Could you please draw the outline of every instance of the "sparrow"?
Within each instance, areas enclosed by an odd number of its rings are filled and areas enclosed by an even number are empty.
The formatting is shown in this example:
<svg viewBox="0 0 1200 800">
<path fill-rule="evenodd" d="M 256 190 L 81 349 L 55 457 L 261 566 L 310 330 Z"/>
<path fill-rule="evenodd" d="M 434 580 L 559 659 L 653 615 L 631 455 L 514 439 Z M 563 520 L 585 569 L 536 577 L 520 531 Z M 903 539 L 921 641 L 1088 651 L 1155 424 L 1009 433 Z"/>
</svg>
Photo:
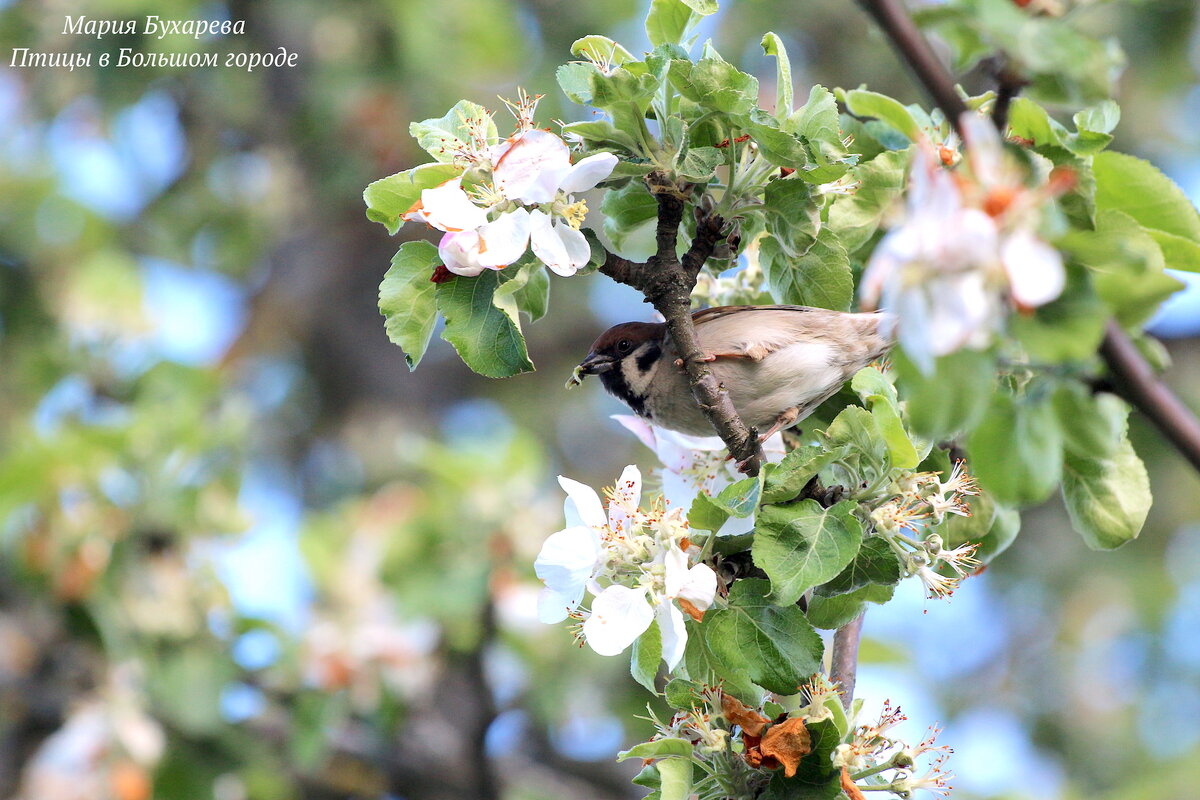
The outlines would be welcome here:
<svg viewBox="0 0 1200 800">
<path fill-rule="evenodd" d="M 806 418 L 859 370 L 884 354 L 891 347 L 889 315 L 878 313 L 847 313 L 795 305 L 718 306 L 693 312 L 695 331 L 704 355 L 745 424 L 759 430 L 763 439 Z M 628 322 L 611 327 L 597 338 L 586 358 L 577 366 L 567 386 L 576 385 L 587 375 L 598 375 L 605 389 L 642 417 L 660 427 L 691 435 L 712 436 L 715 430 L 694 399 L 689 380 L 664 323 Z"/>
</svg>

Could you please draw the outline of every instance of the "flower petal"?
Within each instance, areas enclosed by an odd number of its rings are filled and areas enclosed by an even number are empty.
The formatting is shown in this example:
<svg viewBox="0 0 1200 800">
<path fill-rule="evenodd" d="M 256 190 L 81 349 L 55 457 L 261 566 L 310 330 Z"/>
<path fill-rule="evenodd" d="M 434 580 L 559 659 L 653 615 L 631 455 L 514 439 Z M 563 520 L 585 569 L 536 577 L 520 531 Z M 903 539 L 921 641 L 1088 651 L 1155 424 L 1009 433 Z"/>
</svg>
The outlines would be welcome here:
<svg viewBox="0 0 1200 800">
<path fill-rule="evenodd" d="M 607 521 L 600 498 L 591 487 L 560 475 L 558 481 L 562 489 L 567 493 L 568 497 L 564 504 L 564 512 L 568 526 L 587 526 L 595 528 L 602 528 L 607 525 Z"/>
<path fill-rule="evenodd" d="M 648 628 L 655 615 L 646 597 L 645 589 L 636 589 L 618 585 L 606 587 L 593 601 L 591 614 L 583 625 L 583 633 L 588 644 L 598 654 L 611 656 L 621 653 Z"/>
<path fill-rule="evenodd" d="M 448 232 L 441 239 L 438 246 L 439 255 L 450 272 L 464 276 L 475 276 L 481 273 L 485 267 L 479 261 L 479 237 L 477 231 L 473 230 L 456 232 Z"/>
<path fill-rule="evenodd" d="M 581 233 L 564 224 L 553 224 L 550 216 L 539 210 L 533 210 L 530 215 L 532 224 L 531 235 L 531 243 L 534 254 L 556 273 L 564 277 L 572 275 L 585 263 L 590 255 L 590 247 Z M 578 243 L 581 238 L 587 251 L 580 262 Z M 564 230 L 571 232 L 564 235 Z"/>
<path fill-rule="evenodd" d="M 611 530 L 628 535 L 632 527 L 632 520 L 637 511 L 640 502 L 642 483 L 640 471 L 634 464 L 626 466 L 616 484 L 613 497 L 608 503 L 608 523 Z"/>
<path fill-rule="evenodd" d="M 587 264 L 591 257 L 591 247 L 583 233 L 579 230 L 561 221 L 554 223 L 553 229 L 562 242 L 567 254 L 567 262 L 565 266 L 554 271 L 561 276 L 568 277 Z"/>
<path fill-rule="evenodd" d="M 582 526 L 573 526 L 552 534 L 544 543 L 535 562 L 535 573 L 551 590 L 570 596 L 581 595 L 584 587 L 595 571 L 601 552 L 600 542 L 595 530 Z"/>
<path fill-rule="evenodd" d="M 529 241 L 529 212 L 522 207 L 517 210 L 503 214 L 494 221 L 479 228 L 480 248 L 479 263 L 488 268 L 501 269 L 518 260 L 526 251 Z"/>
<path fill-rule="evenodd" d="M 672 602 L 664 602 L 658 606 L 655 616 L 658 623 L 662 639 L 662 656 L 667 665 L 669 671 L 674 669 L 682 658 L 686 650 L 687 635 L 685 621 L 682 613 Z"/>
<path fill-rule="evenodd" d="M 559 188 L 569 194 L 585 191 L 594 187 L 610 175 L 618 162 L 617 157 L 610 153 L 600 153 L 583 159 L 573 166 L 561 182 Z"/>
<path fill-rule="evenodd" d="M 539 621 L 546 624 L 554 624 L 567 618 L 571 612 L 577 608 L 583 597 L 583 587 L 574 595 L 558 592 L 545 586 L 539 594 L 537 605 Z"/>
<path fill-rule="evenodd" d="M 419 219 L 438 229 L 448 232 L 466 231 L 479 227 L 487 222 L 486 210 L 476 205 L 461 187 L 461 177 L 456 177 L 438 186 L 422 191 L 420 205 L 404 215 L 404 219 Z"/>
<path fill-rule="evenodd" d="M 1001 249 L 1001 259 L 1008 276 L 1011 295 L 1018 306 L 1028 309 L 1043 305 L 1057 298 L 1065 287 L 1065 273 L 1060 253 L 1053 247 L 1037 238 L 1031 231 L 1023 229 L 1015 232 L 1006 238 Z"/>
<path fill-rule="evenodd" d="M 700 611 L 706 611 L 711 605 L 715 596 L 717 585 L 716 573 L 707 564 L 697 564 L 689 569 L 686 575 L 686 579 L 676 595 L 677 599 L 687 601 Z"/>
<path fill-rule="evenodd" d="M 493 176 L 496 189 L 507 198 L 530 204 L 546 203 L 554 200 L 562 180 L 571 169 L 568 147 L 560 138 L 548 132 L 534 129 L 524 133 L 509 146 L 500 157 L 494 169 Z"/>
<path fill-rule="evenodd" d="M 656 448 L 655 428 L 643 419 L 633 415 L 615 414 L 610 417 L 636 436 L 641 442 L 651 449 Z"/>
</svg>

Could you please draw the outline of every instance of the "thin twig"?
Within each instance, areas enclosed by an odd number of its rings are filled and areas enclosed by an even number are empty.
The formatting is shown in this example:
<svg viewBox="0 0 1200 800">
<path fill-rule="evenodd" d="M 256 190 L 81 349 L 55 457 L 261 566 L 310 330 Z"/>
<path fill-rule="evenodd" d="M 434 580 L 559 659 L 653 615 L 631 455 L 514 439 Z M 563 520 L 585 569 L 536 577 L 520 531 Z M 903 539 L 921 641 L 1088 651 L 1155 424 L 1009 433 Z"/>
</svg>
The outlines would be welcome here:
<svg viewBox="0 0 1200 800">
<path fill-rule="evenodd" d="M 829 678 L 838 687 L 843 707 L 849 710 L 853 697 L 856 679 L 859 647 L 865 611 L 838 629 L 834 633 Z"/>
<path fill-rule="evenodd" d="M 1110 320 L 1099 352 L 1111 372 L 1112 380 L 1126 399 L 1150 419 L 1169 442 L 1195 467 L 1200 471 L 1200 422 L 1192 411 L 1161 381 L 1118 324 Z M 897 0 L 859 0 L 860 4 L 879 24 L 899 54 L 937 104 L 957 129 L 960 115 L 968 109 L 955 89 L 953 79 Z"/>
<path fill-rule="evenodd" d="M 647 176 L 646 181 L 659 206 L 655 255 L 642 264 L 609 254 L 600 271 L 617 281 L 641 291 L 648 302 L 664 317 L 668 332 L 687 373 L 696 401 L 743 471 L 752 476 L 758 474 L 762 456 L 757 434 L 741 420 L 728 395 L 703 359 L 704 354 L 696 335 L 691 314 L 691 295 L 698 273 L 722 238 L 724 220 L 717 215 L 707 215 L 698 220 L 696 235 L 682 260 L 677 254 L 678 234 L 686 206 L 684 191 L 662 173 L 656 172 Z"/>
</svg>

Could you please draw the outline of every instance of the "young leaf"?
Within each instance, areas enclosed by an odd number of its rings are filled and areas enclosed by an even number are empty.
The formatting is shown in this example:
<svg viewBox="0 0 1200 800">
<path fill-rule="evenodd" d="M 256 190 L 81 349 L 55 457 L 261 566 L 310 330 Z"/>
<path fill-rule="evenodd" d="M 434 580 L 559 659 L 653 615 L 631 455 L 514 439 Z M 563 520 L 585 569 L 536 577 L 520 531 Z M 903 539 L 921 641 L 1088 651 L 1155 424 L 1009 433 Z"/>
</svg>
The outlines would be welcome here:
<svg viewBox="0 0 1200 800">
<path fill-rule="evenodd" d="M 868 367 L 859 371 L 854 377 L 851 384 L 852 388 L 869 407 L 888 449 L 892 466 L 896 468 L 909 469 L 916 467 L 919 461 L 916 449 L 900 417 L 895 387 L 876 369 Z"/>
<path fill-rule="evenodd" d="M 549 279 L 541 261 L 527 253 L 520 261 L 506 269 L 505 273 L 512 272 L 512 277 L 500 284 L 496 289 L 493 302 L 499 307 L 504 307 L 511 297 L 518 310 L 526 314 L 531 322 L 539 320 L 546 313 L 549 293 Z"/>
<path fill-rule="evenodd" d="M 518 323 L 516 302 L 511 298 L 501 298 L 501 308 L 495 301 L 495 291 L 503 279 L 500 272 L 485 269 L 478 277 L 457 276 L 437 286 L 436 295 L 437 307 L 447 321 L 441 336 L 454 346 L 462 359 L 472 370 L 487 377 L 506 377 L 533 370 Z"/>
<path fill-rule="evenodd" d="M 933 374 L 925 375 L 899 350 L 893 350 L 892 359 L 897 371 L 900 394 L 906 401 L 906 411 L 909 423 L 914 432 L 930 440 L 942 440 L 972 429 L 986 408 L 993 391 L 994 379 L 994 358 L 986 353 L 965 349 L 936 359 Z"/>
<path fill-rule="evenodd" d="M 920 128 L 910 110 L 898 101 L 890 97 L 871 91 L 856 89 L 845 93 L 845 103 L 848 110 L 856 116 L 877 118 L 893 127 L 911 141 L 916 141 L 920 135 Z"/>
<path fill-rule="evenodd" d="M 1062 489 L 1064 500 L 1073 526 L 1092 550 L 1113 550 L 1138 536 L 1152 503 L 1149 481 L 1145 467 L 1125 435 L 1117 449 L 1110 457 L 1103 459 L 1087 459 L 1068 453 L 1065 460 Z"/>
<path fill-rule="evenodd" d="M 730 590 L 728 607 L 707 611 L 703 627 L 708 629 L 705 640 L 709 654 L 719 667 L 718 671 L 744 675 L 764 689 L 781 694 L 793 694 L 812 674 L 820 669 L 823 647 L 822 640 L 796 605 L 783 607 L 775 605 L 767 598 L 769 585 L 766 580 L 744 579 L 736 582 Z"/>
<path fill-rule="evenodd" d="M 1056 391 L 1052 400 L 1063 433 L 1064 445 L 1068 454 L 1085 459 L 1103 459 L 1112 455 L 1122 442 L 1130 408 L 1120 398 L 1108 393 L 1095 394 L 1077 380 L 1063 383 Z"/>
<path fill-rule="evenodd" d="M 894 585 L 901 579 L 901 566 L 898 556 L 886 540 L 877 536 L 870 536 L 863 541 L 860 548 L 849 565 L 834 577 L 817 588 L 816 594 L 828 596 L 853 592 L 870 584 Z"/>
<path fill-rule="evenodd" d="M 419 166 L 378 180 L 368 185 L 363 195 L 367 208 L 366 216 L 371 220 L 384 225 L 390 234 L 395 234 L 402 223 L 400 217 L 411 209 L 419 199 L 424 189 L 433 188 L 459 175 L 463 169 L 452 164 L 431 163 Z"/>
<path fill-rule="evenodd" d="M 689 758 L 666 758 L 657 763 L 660 775 L 662 800 L 686 800 L 692 794 L 693 780 L 693 761 Z"/>
<path fill-rule="evenodd" d="M 797 497 L 804 487 L 824 467 L 846 455 L 847 448 L 827 448 L 817 445 L 806 445 L 790 451 L 778 464 L 769 465 L 765 472 L 765 481 L 762 498 L 762 503 L 777 503 L 790 501 Z"/>
<path fill-rule="evenodd" d="M 791 68 L 786 49 L 778 35 L 772 32 L 768 32 L 762 37 L 761 44 L 765 54 L 776 57 L 776 98 L 775 115 L 781 122 L 792 113 L 793 99 L 793 90 Z"/>
<path fill-rule="evenodd" d="M 849 309 L 853 296 L 853 278 L 847 253 L 832 230 L 824 226 L 805 253 L 790 259 L 775 239 L 763 240 L 760 251 L 772 296 L 777 302 L 812 306 L 842 311 Z"/>
<path fill-rule="evenodd" d="M 780 606 L 793 605 L 804 592 L 837 576 L 854 558 L 862 543 L 862 526 L 852 514 L 854 503 L 847 500 L 825 510 L 814 500 L 806 500 L 800 503 L 787 506 L 768 505 L 761 508 L 756 518 L 755 537 L 752 551 L 755 564 L 766 572 L 771 581 L 771 598 Z"/>
<path fill-rule="evenodd" d="M 436 285 L 430 280 L 434 268 L 442 262 L 437 250 L 432 244 L 422 241 L 410 241 L 401 245 L 380 285 L 379 292 L 379 309 L 385 320 L 385 330 L 390 340 L 402 348 L 410 371 L 415 369 L 425 353 L 435 324 L 437 308 L 435 298 Z"/>
<path fill-rule="evenodd" d="M 849 253 L 854 253 L 869 241 L 879 227 L 881 219 L 894 205 L 904 190 L 906 173 L 912 153 L 905 151 L 885 151 L 868 162 L 852 168 L 852 175 L 860 184 L 855 194 L 838 197 L 829 208 L 829 227 L 834 230 Z"/>
<path fill-rule="evenodd" d="M 442 117 L 410 123 L 409 134 L 417 140 L 418 145 L 439 162 L 452 163 L 458 152 L 467 148 L 472 139 L 471 130 L 482 129 L 486 143 L 492 146 L 499 141 L 496 125 L 487 109 L 478 104 L 461 100 Z"/>
<path fill-rule="evenodd" d="M 810 91 L 809 98 L 804 106 L 799 109 L 788 118 L 785 129 L 803 136 L 811 143 L 821 143 L 835 146 L 841 150 L 841 135 L 839 115 L 835 98 L 830 91 L 819 85 L 814 85 Z"/>
<path fill-rule="evenodd" d="M 697 18 L 692 9 L 681 0 L 652 0 L 645 24 L 645 29 L 652 46 L 656 47 L 663 44 L 681 44 Z"/>
<path fill-rule="evenodd" d="M 828 630 L 835 629 L 849 622 L 862 613 L 867 602 L 882 604 L 891 600 L 895 590 L 895 585 L 868 584 L 850 592 L 831 596 L 817 594 L 813 596 L 807 611 L 808 620 L 815 627 Z"/>
<path fill-rule="evenodd" d="M 640 684 L 652 693 L 657 694 L 655 683 L 659 664 L 662 659 L 662 636 L 657 621 L 653 621 L 644 633 L 636 639 L 632 648 L 631 663 L 630 669 L 632 677 Z"/>
<path fill-rule="evenodd" d="M 692 743 L 682 738 L 664 738 L 649 742 L 641 743 L 618 753 L 616 760 L 620 762 L 631 758 L 642 759 L 653 759 L 673 757 L 689 758 L 694 750 Z"/>
<path fill-rule="evenodd" d="M 576 40 L 572 45 L 570 51 L 573 55 L 582 56 L 593 61 L 619 66 L 637 60 L 627 49 L 613 40 L 601 35 L 589 35 Z"/>
<path fill-rule="evenodd" d="M 712 58 L 705 58 L 695 63 L 683 60 L 672 61 L 669 71 L 670 80 L 680 94 L 708 109 L 734 114 L 747 114 L 754 107 L 758 96 L 758 82 L 756 78 L 740 71 L 725 61 Z"/>
</svg>

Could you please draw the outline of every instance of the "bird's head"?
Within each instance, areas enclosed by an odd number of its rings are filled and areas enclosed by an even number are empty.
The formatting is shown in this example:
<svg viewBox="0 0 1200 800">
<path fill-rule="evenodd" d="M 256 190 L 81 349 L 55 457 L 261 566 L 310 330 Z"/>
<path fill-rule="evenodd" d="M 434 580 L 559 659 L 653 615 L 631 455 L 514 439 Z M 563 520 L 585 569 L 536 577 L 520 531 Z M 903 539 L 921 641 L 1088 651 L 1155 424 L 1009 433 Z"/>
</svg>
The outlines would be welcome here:
<svg viewBox="0 0 1200 800">
<path fill-rule="evenodd" d="M 599 336 L 593 344 L 588 355 L 579 365 L 577 372 L 582 375 L 601 375 L 613 369 L 629 358 L 638 368 L 638 372 L 646 372 L 659 357 L 665 328 L 663 323 L 627 322 L 612 327 Z M 648 363 L 639 365 L 639 359 Z"/>
</svg>

